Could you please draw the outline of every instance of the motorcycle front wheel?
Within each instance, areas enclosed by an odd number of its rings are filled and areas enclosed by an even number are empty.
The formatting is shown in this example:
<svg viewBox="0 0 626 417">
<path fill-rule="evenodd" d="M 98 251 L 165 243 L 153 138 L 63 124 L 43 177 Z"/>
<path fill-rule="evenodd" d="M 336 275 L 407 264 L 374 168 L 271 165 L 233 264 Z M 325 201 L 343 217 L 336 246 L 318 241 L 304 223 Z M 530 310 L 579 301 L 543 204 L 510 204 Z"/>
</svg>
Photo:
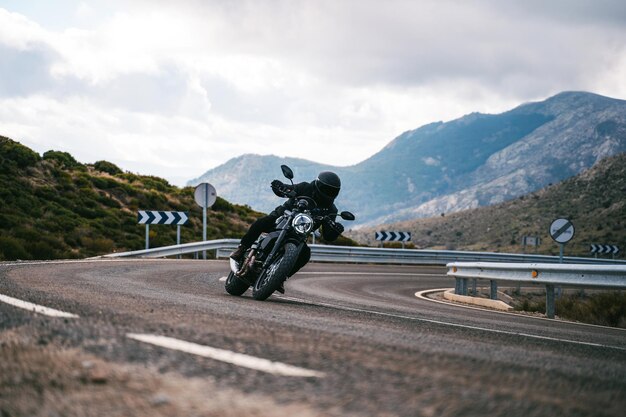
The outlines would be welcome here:
<svg viewBox="0 0 626 417">
<path fill-rule="evenodd" d="M 235 274 L 231 271 L 228 276 L 225 283 L 225 288 L 228 293 L 235 296 L 241 296 L 248 289 L 250 285 L 239 278 L 235 276 Z"/>
<path fill-rule="evenodd" d="M 292 243 L 287 243 L 284 248 L 284 252 L 282 256 L 275 260 L 261 275 L 256 281 L 253 288 L 253 298 L 260 301 L 267 299 L 287 278 L 289 273 L 295 264 L 298 254 L 297 247 Z"/>
</svg>

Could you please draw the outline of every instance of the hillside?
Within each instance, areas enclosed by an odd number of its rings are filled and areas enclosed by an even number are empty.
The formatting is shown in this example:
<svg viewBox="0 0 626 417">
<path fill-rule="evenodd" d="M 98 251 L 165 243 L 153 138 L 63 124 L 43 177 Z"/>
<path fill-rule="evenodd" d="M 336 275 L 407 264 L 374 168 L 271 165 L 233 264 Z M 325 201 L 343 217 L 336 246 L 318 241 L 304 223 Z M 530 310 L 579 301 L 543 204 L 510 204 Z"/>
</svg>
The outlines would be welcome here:
<svg viewBox="0 0 626 417">
<path fill-rule="evenodd" d="M 202 237 L 202 210 L 194 203 L 192 186 L 181 189 L 158 177 L 136 175 L 123 171 L 109 162 L 101 161 L 91 164 L 81 164 L 67 153 L 55 151 L 46 152 L 43 157 L 26 147 L 8 138 L 0 137 L 0 260 L 80 258 L 119 251 L 144 249 L 145 245 L 145 226 L 137 224 L 137 211 L 141 209 L 190 212 L 190 222 L 181 228 L 181 242 L 201 241 Z M 240 237 L 259 214 L 246 207 L 232 204 L 219 197 L 208 214 L 208 239 Z M 176 226 L 154 225 L 150 227 L 150 247 L 176 244 Z"/>
<path fill-rule="evenodd" d="M 573 176 L 590 167 L 603 158 L 626 151 L 626 101 L 580 92 L 565 92 L 538 103 L 527 103 L 499 115 L 473 113 L 453 121 L 432 123 L 402 134 L 369 159 L 351 167 L 331 167 L 303 160 L 254 155 L 245 155 L 234 159 L 189 182 L 190 186 L 201 181 L 211 182 L 227 199 L 264 211 L 271 210 L 274 204 L 269 187 L 270 180 L 280 177 L 280 163 L 286 163 L 294 169 L 297 181 L 311 180 L 320 170 L 334 170 L 342 177 L 343 187 L 337 206 L 355 212 L 358 225 L 373 225 L 430 216 L 499 203 L 534 191 Z"/>
<path fill-rule="evenodd" d="M 360 242 L 375 245 L 374 232 L 378 230 L 412 231 L 412 242 L 419 248 L 470 250 L 520 253 L 522 236 L 540 236 L 543 245 L 536 249 L 538 253 L 557 255 L 559 248 L 548 235 L 548 229 L 551 222 L 560 216 L 571 219 L 576 229 L 574 238 L 566 245 L 565 254 L 573 256 L 590 256 L 589 245 L 593 243 L 602 244 L 617 244 L 621 250 L 619 257 L 623 259 L 626 251 L 626 152 L 603 160 L 591 168 L 572 178 L 510 201 L 491 206 L 472 209 L 450 214 L 352 231 L 349 236 Z M 527 252 L 535 252 L 534 247 L 527 247 Z"/>
</svg>

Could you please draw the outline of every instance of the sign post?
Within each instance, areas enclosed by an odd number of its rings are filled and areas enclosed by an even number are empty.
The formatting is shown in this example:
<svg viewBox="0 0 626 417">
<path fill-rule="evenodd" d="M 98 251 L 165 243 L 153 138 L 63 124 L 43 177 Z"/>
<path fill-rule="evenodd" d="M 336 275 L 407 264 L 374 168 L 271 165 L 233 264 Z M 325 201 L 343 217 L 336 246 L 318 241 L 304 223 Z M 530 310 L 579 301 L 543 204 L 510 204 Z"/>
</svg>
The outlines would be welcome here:
<svg viewBox="0 0 626 417">
<path fill-rule="evenodd" d="M 556 242 L 560 244 L 560 252 L 559 263 L 563 263 L 564 244 L 571 240 L 575 233 L 575 229 L 573 223 L 569 220 L 564 218 L 560 218 L 553 221 L 550 227 L 549 233 L 552 239 Z"/>
<path fill-rule="evenodd" d="M 550 227 L 549 232 L 552 239 L 560 245 L 560 250 L 559 263 L 563 263 L 564 247 L 565 243 L 569 242 L 574 237 L 575 231 L 573 223 L 568 219 L 560 218 L 553 221 Z M 546 285 L 546 316 L 549 318 L 554 318 L 555 314 L 555 289 L 554 285 Z M 559 289 L 559 296 L 560 294 L 560 287 Z"/>
<path fill-rule="evenodd" d="M 203 241 L 207 241 L 207 208 L 210 208 L 215 202 L 217 198 L 216 190 L 211 184 L 207 183 L 202 183 L 197 185 L 194 192 L 194 197 L 195 201 L 199 206 L 203 208 Z M 203 259 L 206 260 L 206 251 L 203 251 Z"/>
</svg>

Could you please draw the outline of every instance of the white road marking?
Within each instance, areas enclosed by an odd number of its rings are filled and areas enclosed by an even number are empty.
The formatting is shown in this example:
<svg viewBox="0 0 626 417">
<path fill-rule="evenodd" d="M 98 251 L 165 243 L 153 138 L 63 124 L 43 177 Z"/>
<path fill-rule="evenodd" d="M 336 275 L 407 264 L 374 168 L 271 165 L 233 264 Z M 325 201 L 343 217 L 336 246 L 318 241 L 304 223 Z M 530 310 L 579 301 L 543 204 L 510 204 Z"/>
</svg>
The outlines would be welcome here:
<svg viewBox="0 0 626 417">
<path fill-rule="evenodd" d="M 366 272 L 298 272 L 297 275 L 337 275 L 335 276 L 344 275 L 357 276 L 361 275 L 368 276 L 368 275 L 375 276 L 415 276 L 436 277 L 440 277 L 445 275 L 441 274 L 432 273 L 434 274 L 416 273 L 388 273 Z"/>
<path fill-rule="evenodd" d="M 79 316 L 77 315 L 61 311 L 46 307 L 28 302 L 0 294 L 0 301 L 9 304 L 13 306 L 31 311 L 37 313 L 52 317 L 71 318 L 79 318 Z"/>
<path fill-rule="evenodd" d="M 550 319 L 546 317 L 542 317 L 527 315 L 511 312 L 502 311 L 471 306 L 452 302 L 433 299 L 425 296 L 425 294 L 436 292 L 443 292 L 454 288 L 445 288 L 443 289 L 432 289 L 419 291 L 415 293 L 415 296 L 420 299 L 430 302 L 437 303 L 454 307 L 459 308 L 469 309 L 487 312 L 491 314 L 499 314 L 518 317 L 523 317 L 527 319 L 538 320 L 549 322 L 555 322 L 555 319 Z M 614 327 L 585 323 L 571 321 L 559 319 L 558 322 L 578 326 L 598 328 L 608 329 L 626 332 L 625 328 Z"/>
<path fill-rule="evenodd" d="M 225 275 L 224 277 L 220 277 L 219 280 L 220 282 L 224 282 L 228 279 L 227 278 Z"/>
<path fill-rule="evenodd" d="M 377 311 L 350 307 L 318 302 L 312 302 L 305 300 L 289 297 L 282 296 L 277 298 L 299 302 L 305 304 L 326 307 L 346 311 L 366 313 L 388 317 L 392 317 L 397 318 L 440 325 L 481 331 L 514 336 L 519 336 L 536 339 L 553 341 L 588 346 L 614 349 L 626 351 L 626 348 L 617 346 L 606 345 L 597 343 L 577 341 L 573 340 L 556 338 L 525 333 L 485 328 L 481 327 L 447 322 L 437 320 L 414 317 L 397 314 L 381 312 Z"/>
<path fill-rule="evenodd" d="M 321 378 L 326 375 L 322 372 L 314 371 L 285 364 L 234 352 L 202 345 L 164 336 L 145 334 L 139 334 L 129 333 L 126 337 L 139 341 L 170 349 L 201 356 L 251 369 L 265 372 L 277 375 L 299 377 L 316 377 Z"/>
</svg>

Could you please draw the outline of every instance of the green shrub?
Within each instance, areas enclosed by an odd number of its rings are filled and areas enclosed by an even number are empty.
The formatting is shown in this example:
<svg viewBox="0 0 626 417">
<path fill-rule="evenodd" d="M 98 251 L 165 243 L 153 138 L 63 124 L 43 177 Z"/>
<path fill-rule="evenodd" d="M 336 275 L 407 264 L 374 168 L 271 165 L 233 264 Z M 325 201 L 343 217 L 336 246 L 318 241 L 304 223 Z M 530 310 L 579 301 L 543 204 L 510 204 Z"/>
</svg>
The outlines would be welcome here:
<svg viewBox="0 0 626 417">
<path fill-rule="evenodd" d="M 215 204 L 213 205 L 211 209 L 215 211 L 226 212 L 235 212 L 234 205 L 220 197 L 217 197 Z"/>
<path fill-rule="evenodd" d="M 601 325 L 616 327 L 626 327 L 626 293 L 615 291 L 611 292 L 605 292 L 589 295 L 591 296 L 566 295 L 556 300 L 555 306 L 557 314 L 562 317 L 572 320 Z"/>
<path fill-rule="evenodd" d="M 8 236 L 0 236 L 0 259 L 5 260 L 11 261 L 20 259 L 23 260 L 30 259 L 30 256 L 23 246 L 21 241 L 15 238 Z"/>
<path fill-rule="evenodd" d="M 78 162 L 72 155 L 66 152 L 50 150 L 43 154 L 43 159 L 46 160 L 57 161 L 60 166 L 69 169 L 73 169 L 83 167 L 83 165 Z"/>
<path fill-rule="evenodd" d="M 94 168 L 99 171 L 108 173 L 109 174 L 114 176 L 120 174 L 124 173 L 123 172 L 119 167 L 112 163 L 104 160 L 102 160 L 94 163 Z"/>
<path fill-rule="evenodd" d="M 61 253 L 58 249 L 59 246 L 50 243 L 46 241 L 36 241 L 34 242 L 26 242 L 25 244 L 26 248 L 31 255 L 32 259 L 42 260 L 46 260 L 57 259 L 61 257 Z"/>
<path fill-rule="evenodd" d="M 105 238 L 97 238 L 85 237 L 81 239 L 83 247 L 88 251 L 89 255 L 100 255 L 105 254 L 112 253 L 115 247 L 114 243 L 111 239 Z"/>
<path fill-rule="evenodd" d="M 24 146 L 6 137 L 0 136 L 0 160 L 7 161 L 7 167 L 15 166 L 19 168 L 23 168 L 35 165 L 41 158 L 39 154 Z"/>
<path fill-rule="evenodd" d="M 145 176 L 141 178 L 143 182 L 145 189 L 151 189 L 163 192 L 167 192 L 171 187 L 168 181 L 164 179 L 152 176 Z"/>
</svg>

